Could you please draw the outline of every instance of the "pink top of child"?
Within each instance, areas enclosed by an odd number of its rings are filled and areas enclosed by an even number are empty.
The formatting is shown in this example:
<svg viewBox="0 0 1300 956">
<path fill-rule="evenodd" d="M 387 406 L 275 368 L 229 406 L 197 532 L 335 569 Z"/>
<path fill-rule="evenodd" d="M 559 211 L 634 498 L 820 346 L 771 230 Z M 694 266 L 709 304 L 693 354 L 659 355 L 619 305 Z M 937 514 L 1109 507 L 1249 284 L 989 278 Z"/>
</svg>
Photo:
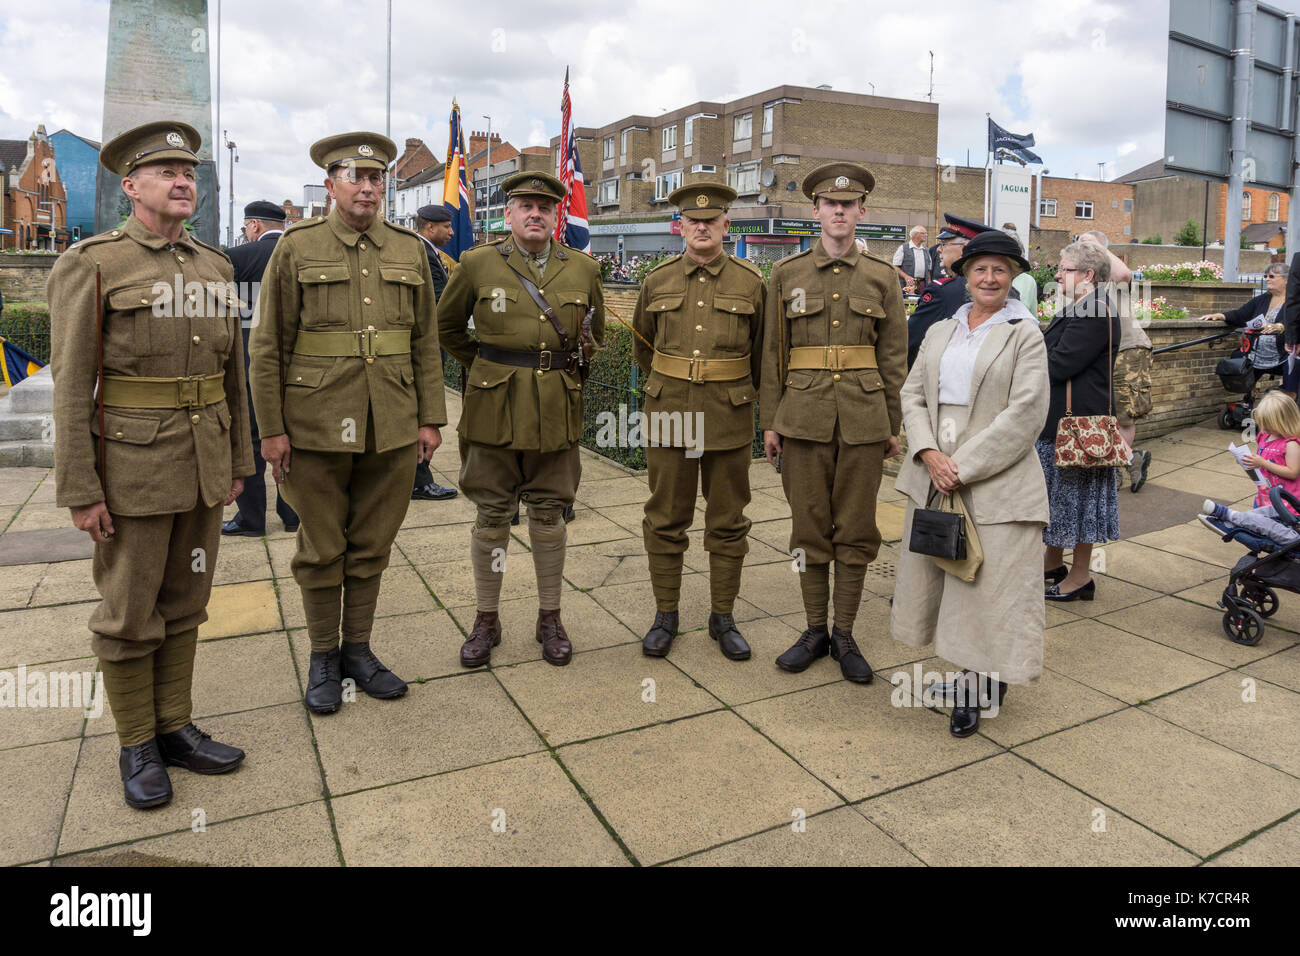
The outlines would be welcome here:
<svg viewBox="0 0 1300 956">
<path fill-rule="evenodd" d="M 1257 454 L 1266 461 L 1285 466 L 1286 446 L 1289 442 L 1297 442 L 1296 438 L 1273 436 L 1261 431 L 1257 436 Z M 1285 479 L 1261 467 L 1257 471 L 1270 485 L 1278 485 L 1300 500 L 1300 477 L 1293 479 Z M 1271 506 L 1268 489 L 1260 488 L 1255 499 L 1255 507 Z M 1294 514 L 1297 510 L 1288 503 L 1288 507 Z"/>
</svg>

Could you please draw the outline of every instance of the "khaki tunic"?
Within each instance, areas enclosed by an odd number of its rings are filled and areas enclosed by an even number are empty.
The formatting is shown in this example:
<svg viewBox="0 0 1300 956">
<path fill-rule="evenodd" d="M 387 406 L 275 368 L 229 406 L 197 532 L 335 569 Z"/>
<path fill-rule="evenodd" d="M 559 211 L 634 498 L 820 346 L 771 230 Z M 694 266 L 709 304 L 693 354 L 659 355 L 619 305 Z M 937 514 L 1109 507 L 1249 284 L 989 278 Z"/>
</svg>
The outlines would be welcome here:
<svg viewBox="0 0 1300 956">
<path fill-rule="evenodd" d="M 689 453 L 683 428 L 648 428 L 648 438 L 671 446 L 646 450 L 651 495 L 646 504 L 643 532 L 648 553 L 685 552 L 701 478 L 706 502 L 705 549 L 711 552 L 742 557 L 746 552 L 750 522 L 743 513 L 750 499 L 748 466 L 754 431 L 753 405 L 761 375 L 763 318 L 766 291 L 760 271 L 742 260 L 721 252 L 711 263 L 701 265 L 687 255 L 671 258 L 651 272 L 643 282 L 634 315 L 634 356 L 646 378 L 645 407 L 652 423 L 665 415 L 694 418 Z M 690 359 L 749 358 L 749 369 L 740 378 L 728 381 L 690 382 L 651 370 L 655 351 Z"/>
<path fill-rule="evenodd" d="M 57 259 L 47 286 L 51 313 L 56 436 L 56 502 L 71 509 L 104 501 L 113 519 L 115 535 L 107 544 L 95 544 L 92 575 L 103 600 L 91 614 L 92 648 L 101 659 L 118 661 L 148 656 L 168 638 L 203 624 L 217 555 L 222 504 L 235 479 L 253 472 L 239 317 L 231 264 L 224 254 L 186 235 L 174 243 L 152 232 L 133 216 L 121 228 L 83 240 Z M 97 375 L 96 270 L 98 265 L 103 307 L 104 375 L 165 378 L 221 375 L 225 400 L 202 407 L 171 409 L 105 408 L 105 489 L 97 472 L 99 422 L 94 394 Z"/>
<path fill-rule="evenodd" d="M 577 373 L 558 368 L 544 371 L 490 362 L 477 355 L 477 342 L 500 348 L 527 351 L 560 350 L 559 336 L 508 266 L 532 278 L 525 259 L 510 239 L 465 251 L 450 277 L 438 306 L 438 322 L 442 346 L 469 370 L 458 434 L 472 444 L 546 453 L 574 448 L 580 441 L 583 425 L 582 383 Z M 580 324 L 589 307 L 595 309 L 591 331 L 598 344 L 604 340 L 605 315 L 599 265 L 592 257 L 551 240 L 549 257 L 539 288 L 568 334 L 570 349 L 579 347 Z M 472 317 L 477 340 L 468 330 Z"/>
</svg>

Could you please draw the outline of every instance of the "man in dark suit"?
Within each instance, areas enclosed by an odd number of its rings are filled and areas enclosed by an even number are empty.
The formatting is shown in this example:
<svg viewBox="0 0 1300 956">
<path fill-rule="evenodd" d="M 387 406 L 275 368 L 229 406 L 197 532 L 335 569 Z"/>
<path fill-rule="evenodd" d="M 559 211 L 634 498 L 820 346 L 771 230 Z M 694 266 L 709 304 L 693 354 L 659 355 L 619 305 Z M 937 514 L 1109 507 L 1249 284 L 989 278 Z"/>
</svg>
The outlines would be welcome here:
<svg viewBox="0 0 1300 956">
<path fill-rule="evenodd" d="M 247 242 L 225 250 L 234 267 L 234 277 L 241 301 L 247 304 L 241 309 L 243 351 L 246 374 L 249 360 L 248 347 L 259 283 L 277 242 L 285 230 L 286 214 L 282 208 L 268 201 L 254 201 L 244 208 L 245 221 L 242 230 Z M 259 429 L 249 394 L 249 420 L 251 426 L 254 472 L 245 482 L 243 491 L 237 498 L 238 514 L 221 525 L 222 535 L 261 536 L 265 533 L 266 499 L 265 462 L 261 456 Z M 286 531 L 296 531 L 299 524 L 298 516 L 285 499 L 277 493 L 276 510 L 283 522 Z"/>
<path fill-rule="evenodd" d="M 423 241 L 433 280 L 435 299 L 440 300 L 444 289 L 456 262 L 438 248 L 446 244 L 453 237 L 452 212 L 443 205 L 427 205 L 417 209 L 415 229 Z M 454 498 L 458 493 L 456 489 L 438 485 L 434 480 L 428 461 L 421 461 L 416 468 L 412 500 L 443 500 Z M 443 363 L 447 360 L 444 352 Z"/>
<path fill-rule="evenodd" d="M 1300 350 L 1300 251 L 1292 256 L 1288 276 L 1282 318 L 1285 327 L 1284 342 L 1288 354 L 1297 354 Z"/>
</svg>

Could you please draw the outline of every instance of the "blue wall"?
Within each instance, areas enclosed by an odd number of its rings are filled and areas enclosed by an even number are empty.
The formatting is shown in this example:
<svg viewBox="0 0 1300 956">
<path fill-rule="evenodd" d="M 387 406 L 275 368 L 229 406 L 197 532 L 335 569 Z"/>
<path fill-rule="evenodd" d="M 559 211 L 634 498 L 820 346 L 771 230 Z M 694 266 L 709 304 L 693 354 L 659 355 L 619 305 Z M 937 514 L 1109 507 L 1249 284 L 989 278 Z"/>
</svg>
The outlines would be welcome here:
<svg viewBox="0 0 1300 956">
<path fill-rule="evenodd" d="M 49 136 L 54 148 L 57 171 L 66 191 L 68 200 L 67 227 L 70 235 L 74 227 L 80 226 L 82 238 L 94 232 L 94 222 L 98 150 L 79 138 L 64 130 Z"/>
</svg>

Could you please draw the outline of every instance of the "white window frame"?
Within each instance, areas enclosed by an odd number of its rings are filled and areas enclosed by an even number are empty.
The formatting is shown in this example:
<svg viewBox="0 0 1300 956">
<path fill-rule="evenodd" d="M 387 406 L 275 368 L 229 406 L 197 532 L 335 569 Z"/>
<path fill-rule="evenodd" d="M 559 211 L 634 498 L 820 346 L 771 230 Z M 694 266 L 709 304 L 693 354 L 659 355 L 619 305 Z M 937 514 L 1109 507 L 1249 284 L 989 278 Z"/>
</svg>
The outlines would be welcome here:
<svg viewBox="0 0 1300 956">
<path fill-rule="evenodd" d="M 1047 217 L 1057 217 L 1057 199 L 1045 198 L 1040 200 L 1040 216 Z"/>
<path fill-rule="evenodd" d="M 1075 218 L 1083 220 L 1094 220 L 1095 209 L 1093 201 L 1081 200 L 1075 200 Z"/>
<path fill-rule="evenodd" d="M 603 152 L 602 156 L 603 160 L 608 161 L 613 160 L 615 156 L 615 138 L 611 136 L 605 139 L 603 145 Z"/>
<path fill-rule="evenodd" d="M 717 168 L 715 164 L 696 164 L 691 167 L 691 173 L 716 173 Z"/>
<path fill-rule="evenodd" d="M 666 201 L 669 195 L 683 184 L 683 174 L 681 168 L 661 174 L 656 177 L 654 201 Z"/>
<path fill-rule="evenodd" d="M 617 205 L 619 201 L 619 194 L 620 180 L 616 175 L 615 177 L 599 180 L 598 184 L 597 205 Z"/>
<path fill-rule="evenodd" d="M 752 111 L 738 115 L 733 118 L 733 141 L 738 142 L 752 139 Z M 743 136 L 740 132 L 743 121 L 745 131 Z"/>
<path fill-rule="evenodd" d="M 1268 204 L 1268 221 L 1275 222 L 1279 220 L 1280 202 L 1280 198 L 1278 192 L 1270 193 Z"/>
<path fill-rule="evenodd" d="M 800 156 L 789 154 L 776 154 L 771 157 L 769 161 L 770 166 L 785 164 L 798 165 L 800 161 Z"/>
<path fill-rule="evenodd" d="M 760 174 L 761 164 L 758 160 L 749 162 L 732 164 L 728 166 L 726 179 L 727 185 L 736 190 L 737 194 L 742 196 L 757 194 L 760 190 Z M 750 184 L 752 175 L 752 187 Z"/>
<path fill-rule="evenodd" d="M 766 135 L 772 134 L 774 127 L 774 123 L 775 103 L 763 105 L 763 114 L 762 133 Z"/>
<path fill-rule="evenodd" d="M 664 152 L 675 150 L 677 145 L 677 127 L 675 124 L 670 126 L 666 126 L 662 129 L 661 138 L 661 147 Z"/>
</svg>

